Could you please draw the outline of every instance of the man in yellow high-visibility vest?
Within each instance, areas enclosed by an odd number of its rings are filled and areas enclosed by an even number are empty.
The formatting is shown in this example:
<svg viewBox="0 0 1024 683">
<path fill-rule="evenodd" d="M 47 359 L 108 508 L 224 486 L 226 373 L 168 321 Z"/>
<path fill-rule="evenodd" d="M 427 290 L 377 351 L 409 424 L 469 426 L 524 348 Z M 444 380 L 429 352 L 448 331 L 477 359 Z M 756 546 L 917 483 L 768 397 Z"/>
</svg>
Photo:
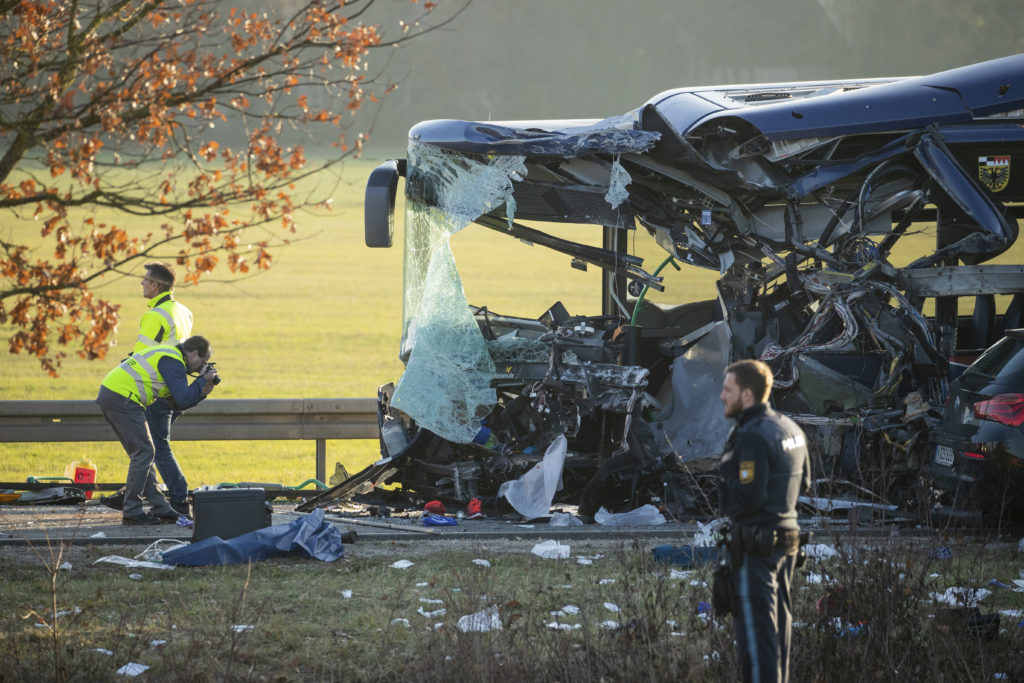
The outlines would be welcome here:
<svg viewBox="0 0 1024 683">
<path fill-rule="evenodd" d="M 185 410 L 195 405 L 210 393 L 218 380 L 216 369 L 208 364 L 211 354 L 210 344 L 204 337 L 194 336 L 177 345 L 156 345 L 135 353 L 109 372 L 101 384 L 96 401 L 105 417 L 116 433 L 129 458 L 121 522 L 126 525 L 148 525 L 177 522 L 179 515 L 158 487 L 154 468 L 155 448 L 147 422 L 146 409 L 159 397 L 172 399 L 179 410 Z M 188 374 L 201 373 L 189 386 Z"/>
<path fill-rule="evenodd" d="M 140 320 L 139 331 L 133 353 L 138 353 L 149 347 L 160 344 L 177 344 L 190 337 L 193 324 L 193 316 L 190 310 L 172 296 L 176 275 L 173 265 L 165 262 L 151 262 L 144 265 L 145 273 L 141 281 L 143 297 L 147 299 L 147 309 Z M 181 412 L 173 409 L 164 398 L 158 397 L 145 411 L 155 449 L 154 465 L 166 487 L 171 506 L 178 512 L 185 515 L 189 513 L 187 480 L 172 450 L 170 442 L 170 429 Z M 118 510 L 123 510 L 124 488 L 114 494 L 100 498 L 103 504 Z"/>
</svg>

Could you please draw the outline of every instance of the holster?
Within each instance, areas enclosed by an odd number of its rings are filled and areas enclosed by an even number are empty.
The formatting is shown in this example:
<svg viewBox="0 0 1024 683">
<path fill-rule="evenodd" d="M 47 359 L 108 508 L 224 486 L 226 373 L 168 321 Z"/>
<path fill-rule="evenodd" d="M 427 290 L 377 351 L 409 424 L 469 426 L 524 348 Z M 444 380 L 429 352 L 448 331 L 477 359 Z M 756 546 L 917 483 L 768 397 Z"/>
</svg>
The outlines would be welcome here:
<svg viewBox="0 0 1024 683">
<path fill-rule="evenodd" d="M 733 569 L 730 563 L 723 560 L 717 564 L 713 571 L 712 592 L 712 607 L 717 615 L 735 614 L 735 594 L 733 580 Z"/>
<path fill-rule="evenodd" d="M 712 606 L 717 615 L 735 614 L 736 599 L 733 580 L 734 571 L 738 569 L 743 560 L 742 544 L 738 542 L 738 535 L 734 533 L 731 526 L 725 526 L 723 530 L 718 545 L 728 553 L 728 559 L 724 558 L 717 564 L 713 571 L 712 592 Z"/>
</svg>

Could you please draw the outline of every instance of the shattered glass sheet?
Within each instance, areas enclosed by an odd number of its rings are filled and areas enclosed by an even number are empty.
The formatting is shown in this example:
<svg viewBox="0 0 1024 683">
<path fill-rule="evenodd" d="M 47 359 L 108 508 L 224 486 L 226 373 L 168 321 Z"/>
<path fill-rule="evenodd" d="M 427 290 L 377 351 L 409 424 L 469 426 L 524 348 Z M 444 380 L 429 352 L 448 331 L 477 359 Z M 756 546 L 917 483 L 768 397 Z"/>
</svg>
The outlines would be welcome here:
<svg viewBox="0 0 1024 683">
<path fill-rule="evenodd" d="M 408 197 L 406 213 L 402 356 L 407 366 L 395 390 L 391 405 L 409 414 L 418 424 L 455 443 L 470 443 L 481 428 L 480 420 L 494 404 L 497 398 L 489 382 L 495 370 L 484 339 L 469 308 L 450 246 L 450 237 L 484 213 L 505 203 L 510 219 L 514 212 L 512 181 L 526 172 L 522 157 L 496 157 L 480 162 L 412 142 L 409 147 L 409 185 L 432 195 L 431 207 L 412 196 Z"/>
</svg>

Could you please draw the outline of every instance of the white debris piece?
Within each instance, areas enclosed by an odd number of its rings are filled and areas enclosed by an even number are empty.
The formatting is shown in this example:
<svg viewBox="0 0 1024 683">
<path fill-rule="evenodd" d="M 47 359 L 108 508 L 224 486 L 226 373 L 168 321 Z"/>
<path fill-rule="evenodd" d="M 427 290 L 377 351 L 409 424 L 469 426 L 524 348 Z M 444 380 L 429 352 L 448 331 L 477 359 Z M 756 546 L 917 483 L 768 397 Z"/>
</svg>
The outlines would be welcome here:
<svg viewBox="0 0 1024 683">
<path fill-rule="evenodd" d="M 980 588 L 948 587 L 944 593 L 930 593 L 930 597 L 937 602 L 947 604 L 953 606 L 962 606 L 971 607 L 976 606 L 983 599 L 991 595 L 991 590 Z"/>
<path fill-rule="evenodd" d="M 497 605 L 491 605 L 491 606 L 479 612 L 461 617 L 456 624 L 461 632 L 488 632 L 494 630 L 500 630 L 503 628 Z"/>
<path fill-rule="evenodd" d="M 150 667 L 146 665 L 137 663 L 127 663 L 118 669 L 114 674 L 132 677 L 137 676 L 147 671 Z"/>
<path fill-rule="evenodd" d="M 716 545 L 719 528 L 728 521 L 727 518 L 720 518 L 705 524 L 697 521 L 698 531 L 694 534 L 693 547 L 712 547 Z"/>
<path fill-rule="evenodd" d="M 617 156 L 612 165 L 609 181 L 609 187 L 604 197 L 606 202 L 614 209 L 624 202 L 629 196 L 626 186 L 631 183 L 632 179 L 629 173 L 620 164 Z"/>
<path fill-rule="evenodd" d="M 579 624 L 568 624 L 556 621 L 555 622 L 551 622 L 545 625 L 549 628 L 556 630 L 573 630 L 580 629 L 583 627 Z"/>
<path fill-rule="evenodd" d="M 610 602 L 603 602 L 603 606 L 609 611 L 617 613 L 622 610 L 615 604 Z"/>
<path fill-rule="evenodd" d="M 133 559 L 119 556 L 104 556 L 94 561 L 94 563 L 105 562 L 133 568 L 142 568 L 171 570 L 175 568 L 175 565 L 165 564 Z"/>
<path fill-rule="evenodd" d="M 408 619 L 402 618 L 393 618 L 389 625 L 402 625 L 406 627 L 410 627 L 411 625 Z"/>
<path fill-rule="evenodd" d="M 594 520 L 597 524 L 605 526 L 655 526 L 667 523 L 666 519 L 656 507 L 650 504 L 646 504 L 638 508 L 624 513 L 611 513 L 602 506 L 594 516 Z"/>
<path fill-rule="evenodd" d="M 396 569 L 406 569 L 414 565 L 414 563 L 405 559 L 397 561 L 390 566 Z"/>
<path fill-rule="evenodd" d="M 446 613 L 446 608 L 441 608 L 436 610 L 430 611 L 425 611 L 421 605 L 417 610 L 418 613 L 425 617 L 430 618 L 442 616 Z"/>
<path fill-rule="evenodd" d="M 231 626 L 231 630 L 237 633 L 249 632 L 254 630 L 254 625 L 235 624 Z"/>
<path fill-rule="evenodd" d="M 570 553 L 570 546 L 562 544 L 555 540 L 548 540 L 537 544 L 533 548 L 531 552 L 540 557 L 547 559 L 564 559 L 569 557 Z"/>
<path fill-rule="evenodd" d="M 476 565 L 482 567 L 487 568 L 491 567 L 491 563 L 485 559 L 475 559 L 471 562 Z"/>
<path fill-rule="evenodd" d="M 349 589 L 346 589 L 341 591 L 341 596 L 345 599 L 349 599 L 353 596 L 353 591 Z"/>
<path fill-rule="evenodd" d="M 834 547 L 826 544 L 810 544 L 803 547 L 803 549 L 808 558 L 819 560 L 824 560 L 836 557 L 840 554 Z"/>
<path fill-rule="evenodd" d="M 556 512 L 550 517 L 549 525 L 553 527 L 574 527 L 583 526 L 583 521 L 569 513 L 560 512 Z"/>
</svg>

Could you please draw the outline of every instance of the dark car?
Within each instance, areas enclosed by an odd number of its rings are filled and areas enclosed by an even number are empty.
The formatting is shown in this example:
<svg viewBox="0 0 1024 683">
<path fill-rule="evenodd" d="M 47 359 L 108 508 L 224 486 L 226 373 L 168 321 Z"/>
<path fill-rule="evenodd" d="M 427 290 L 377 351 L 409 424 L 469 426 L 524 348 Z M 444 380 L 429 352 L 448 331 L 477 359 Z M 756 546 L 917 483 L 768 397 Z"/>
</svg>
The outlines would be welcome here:
<svg viewBox="0 0 1024 683">
<path fill-rule="evenodd" d="M 1015 329 L 980 356 L 951 386 L 941 425 L 933 436 L 932 471 L 937 487 L 952 495 L 952 503 L 959 508 L 979 508 L 989 514 L 1024 512 L 1024 329 Z"/>
</svg>

